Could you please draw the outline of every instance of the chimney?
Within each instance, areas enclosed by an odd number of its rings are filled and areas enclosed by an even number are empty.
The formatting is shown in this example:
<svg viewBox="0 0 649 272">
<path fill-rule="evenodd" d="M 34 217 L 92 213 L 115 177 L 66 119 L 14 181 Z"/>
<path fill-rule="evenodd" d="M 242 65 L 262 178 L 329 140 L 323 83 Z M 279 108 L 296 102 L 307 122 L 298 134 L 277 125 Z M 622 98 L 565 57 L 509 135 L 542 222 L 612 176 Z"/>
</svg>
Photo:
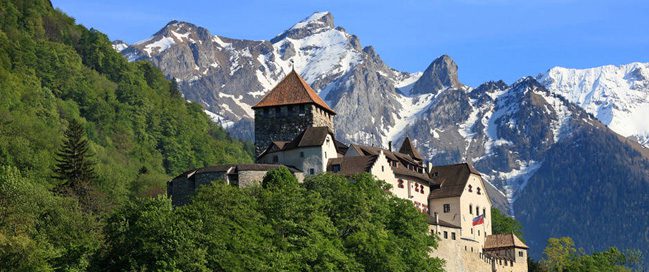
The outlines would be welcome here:
<svg viewBox="0 0 649 272">
<path fill-rule="evenodd" d="M 392 141 L 389 141 L 388 144 L 388 149 L 391 153 L 392 151 Z"/>
</svg>

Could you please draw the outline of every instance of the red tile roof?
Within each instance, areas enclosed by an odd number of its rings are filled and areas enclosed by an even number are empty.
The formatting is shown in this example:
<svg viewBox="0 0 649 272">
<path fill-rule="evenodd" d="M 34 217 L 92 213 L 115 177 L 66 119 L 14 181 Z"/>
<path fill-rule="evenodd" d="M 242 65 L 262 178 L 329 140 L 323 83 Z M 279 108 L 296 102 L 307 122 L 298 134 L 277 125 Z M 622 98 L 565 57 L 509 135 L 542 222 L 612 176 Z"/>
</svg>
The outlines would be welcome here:
<svg viewBox="0 0 649 272">
<path fill-rule="evenodd" d="M 256 105 L 252 107 L 252 109 L 285 105 L 310 104 L 315 104 L 321 107 L 325 110 L 335 115 L 335 113 L 304 80 L 304 79 L 293 70 L 265 96 Z"/>
</svg>

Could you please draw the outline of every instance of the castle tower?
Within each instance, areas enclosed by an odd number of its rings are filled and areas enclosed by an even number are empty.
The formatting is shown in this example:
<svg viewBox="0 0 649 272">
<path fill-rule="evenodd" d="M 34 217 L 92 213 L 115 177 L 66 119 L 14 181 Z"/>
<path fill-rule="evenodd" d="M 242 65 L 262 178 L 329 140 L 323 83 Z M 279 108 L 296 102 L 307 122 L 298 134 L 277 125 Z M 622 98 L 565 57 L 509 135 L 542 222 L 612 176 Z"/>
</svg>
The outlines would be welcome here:
<svg viewBox="0 0 649 272">
<path fill-rule="evenodd" d="M 264 97 L 256 105 L 252 107 L 255 113 L 255 152 L 257 156 L 262 152 L 274 141 L 291 141 L 305 129 L 308 127 L 328 127 L 334 132 L 333 117 L 336 114 L 298 74 L 293 70 Z"/>
</svg>

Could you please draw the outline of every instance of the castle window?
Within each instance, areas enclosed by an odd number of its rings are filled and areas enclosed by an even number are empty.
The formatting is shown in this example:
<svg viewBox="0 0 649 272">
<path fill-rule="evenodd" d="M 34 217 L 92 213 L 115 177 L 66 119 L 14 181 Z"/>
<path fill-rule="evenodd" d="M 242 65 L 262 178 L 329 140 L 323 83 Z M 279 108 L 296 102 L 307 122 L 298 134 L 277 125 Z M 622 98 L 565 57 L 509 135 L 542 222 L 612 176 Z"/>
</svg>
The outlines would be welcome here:
<svg viewBox="0 0 649 272">
<path fill-rule="evenodd" d="M 519 251 L 519 257 L 523 257 L 523 251 L 521 251 L 523 250 Z"/>
<path fill-rule="evenodd" d="M 456 240 L 456 233 L 454 232 L 451 233 L 451 238 L 452 240 Z"/>
<path fill-rule="evenodd" d="M 469 213 L 472 214 L 473 214 L 473 207 L 471 203 L 469 206 Z"/>
<path fill-rule="evenodd" d="M 398 182 L 398 188 L 404 188 L 404 181 L 401 179 L 399 179 Z"/>
<path fill-rule="evenodd" d="M 443 208 L 444 213 L 449 213 L 450 211 L 450 204 L 445 204 L 444 203 Z"/>
<path fill-rule="evenodd" d="M 445 238 L 443 239 L 448 239 L 448 232 L 446 231 L 442 232 L 444 233 L 443 237 Z"/>
<path fill-rule="evenodd" d="M 480 230 L 477 230 L 477 233 L 479 237 L 480 235 Z"/>
<path fill-rule="evenodd" d="M 300 152 L 300 157 L 303 158 L 304 158 L 304 152 Z"/>
<path fill-rule="evenodd" d="M 472 192 L 472 185 L 469 185 L 468 188 L 468 192 Z"/>
<path fill-rule="evenodd" d="M 475 233 L 473 232 L 473 228 L 471 228 L 471 234 Z"/>
<path fill-rule="evenodd" d="M 479 187 L 477 187 L 477 194 L 480 195 L 481 195 L 481 188 Z"/>
<path fill-rule="evenodd" d="M 325 160 L 327 157 L 327 153 L 325 150 L 324 155 Z"/>
<path fill-rule="evenodd" d="M 425 189 L 423 188 L 425 188 L 422 184 L 421 186 L 420 193 L 423 194 L 425 193 Z"/>
<path fill-rule="evenodd" d="M 382 172 L 386 171 L 384 170 L 384 166 L 381 166 L 381 167 Z"/>
<path fill-rule="evenodd" d="M 309 174 L 312 175 L 316 174 L 315 173 L 315 169 L 314 168 L 310 168 L 309 170 Z"/>
<path fill-rule="evenodd" d="M 341 166 L 340 164 L 336 164 L 332 166 L 332 171 L 335 172 L 339 172 L 341 170 Z"/>
<path fill-rule="evenodd" d="M 476 215 L 479 216 L 479 208 L 480 207 L 476 206 Z"/>
<path fill-rule="evenodd" d="M 483 208 L 483 213 L 482 214 L 485 219 L 486 217 L 486 210 L 487 209 Z"/>
<path fill-rule="evenodd" d="M 415 184 L 415 192 L 419 192 L 419 184 Z"/>
</svg>

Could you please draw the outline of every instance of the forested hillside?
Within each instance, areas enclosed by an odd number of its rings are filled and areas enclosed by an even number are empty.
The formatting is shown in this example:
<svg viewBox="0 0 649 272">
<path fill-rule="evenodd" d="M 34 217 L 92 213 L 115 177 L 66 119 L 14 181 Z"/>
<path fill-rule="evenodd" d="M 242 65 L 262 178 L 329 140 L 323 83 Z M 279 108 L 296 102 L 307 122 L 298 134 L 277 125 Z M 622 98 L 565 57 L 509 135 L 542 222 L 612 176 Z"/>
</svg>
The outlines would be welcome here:
<svg viewBox="0 0 649 272">
<path fill-rule="evenodd" d="M 0 269 L 35 271 L 85 269 L 103 242 L 103 218 L 135 197 L 155 195 L 165 192 L 166 182 L 170 177 L 190 168 L 226 162 L 248 162 L 253 159 L 244 143 L 230 139 L 223 129 L 213 124 L 199 106 L 185 101 L 174 84 L 164 78 L 158 69 L 145 62 L 129 63 L 114 50 L 104 34 L 75 24 L 74 20 L 61 12 L 53 9 L 49 1 L 13 1 L 1 0 L 0 5 L 0 261 Z M 75 196 L 55 190 L 63 183 L 54 177 L 54 170 L 62 159 L 60 155 L 66 132 L 73 122 L 81 123 L 83 139 L 87 139 L 88 157 L 95 171 L 86 190 L 93 209 L 84 209 Z"/>
<path fill-rule="evenodd" d="M 3 1 L 0 10 L 1 29 L 0 36 L 0 91 L 2 95 L 0 102 L 0 164 L 17 167 L 23 174 L 47 184 L 55 162 L 55 154 L 62 142 L 64 131 L 71 120 L 79 120 L 84 127 L 97 163 L 98 183 L 102 189 L 112 200 L 122 201 L 132 186 L 141 189 L 140 193 L 151 193 L 165 186 L 161 183 L 153 184 L 152 180 L 162 180 L 191 168 L 215 163 L 252 161 L 241 142 L 230 140 L 225 132 L 210 121 L 198 105 L 185 102 L 173 83 L 165 79 L 158 69 L 145 62 L 129 63 L 112 48 L 105 34 L 75 24 L 73 19 L 53 9 L 48 1 Z"/>
</svg>

